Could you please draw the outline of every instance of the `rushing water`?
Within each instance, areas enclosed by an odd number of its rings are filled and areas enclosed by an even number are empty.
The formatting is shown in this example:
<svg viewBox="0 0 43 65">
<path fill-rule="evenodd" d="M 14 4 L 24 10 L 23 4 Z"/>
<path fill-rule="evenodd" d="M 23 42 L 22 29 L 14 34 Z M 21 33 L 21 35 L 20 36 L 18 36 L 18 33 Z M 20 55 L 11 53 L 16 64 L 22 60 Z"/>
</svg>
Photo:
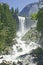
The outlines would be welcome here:
<svg viewBox="0 0 43 65">
<path fill-rule="evenodd" d="M 21 40 L 22 36 L 27 32 L 27 30 L 25 30 L 24 22 L 25 23 L 25 17 L 21 17 L 19 16 L 18 18 L 19 18 L 19 32 L 17 32 L 17 37 L 15 38 L 17 42 L 17 44 L 14 45 L 13 46 L 12 48 L 14 49 L 11 51 L 11 55 L 3 55 L 3 59 L 0 59 L 0 63 L 2 62 L 2 60 L 6 60 L 6 61 L 15 61 L 16 62 L 18 59 L 21 59 L 22 56 L 24 58 L 24 56 L 28 56 L 30 59 L 29 61 L 30 61 L 30 64 L 29 65 L 35 65 L 35 64 L 32 64 L 32 60 L 31 59 L 32 57 L 29 54 L 30 54 L 31 51 L 39 46 L 39 45 L 31 41 L 31 42 L 28 42 L 28 44 L 26 44 L 26 41 L 23 41 Z M 25 63 L 25 61 L 27 57 L 25 58 L 24 63 Z M 28 55 L 29 55 L 29 56 Z M 23 59 L 22 59 L 23 60 Z M 25 65 L 25 64 L 24 64 Z"/>
<path fill-rule="evenodd" d="M 18 16 L 19 22 L 19 31 L 22 35 L 24 33 L 25 29 L 24 25 L 25 21 L 25 17 L 22 17 Z"/>
</svg>

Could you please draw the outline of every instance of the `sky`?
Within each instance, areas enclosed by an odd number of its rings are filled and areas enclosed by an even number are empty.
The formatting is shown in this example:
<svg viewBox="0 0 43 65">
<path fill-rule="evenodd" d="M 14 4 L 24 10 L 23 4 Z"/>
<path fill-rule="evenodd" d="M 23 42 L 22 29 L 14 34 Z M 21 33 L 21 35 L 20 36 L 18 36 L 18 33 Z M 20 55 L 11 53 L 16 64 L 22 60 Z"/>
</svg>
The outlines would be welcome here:
<svg viewBox="0 0 43 65">
<path fill-rule="evenodd" d="M 6 3 L 11 7 L 9 8 L 13 7 L 14 9 L 18 8 L 20 12 L 26 5 L 27 5 L 31 3 L 37 2 L 39 0 L 0 0 L 0 3 L 3 3 L 1 2 Z"/>
</svg>

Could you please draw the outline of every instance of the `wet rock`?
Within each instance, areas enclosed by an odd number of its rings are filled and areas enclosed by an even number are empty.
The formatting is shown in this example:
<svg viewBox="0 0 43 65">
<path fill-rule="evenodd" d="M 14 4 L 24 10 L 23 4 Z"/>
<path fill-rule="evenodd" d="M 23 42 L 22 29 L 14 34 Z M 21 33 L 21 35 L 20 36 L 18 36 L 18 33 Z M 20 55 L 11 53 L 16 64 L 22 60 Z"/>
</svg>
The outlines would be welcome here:
<svg viewBox="0 0 43 65">
<path fill-rule="evenodd" d="M 25 65 L 30 65 L 28 63 Z"/>
<path fill-rule="evenodd" d="M 0 59 L 4 58 L 2 57 L 4 56 L 0 56 Z"/>
<path fill-rule="evenodd" d="M 41 38 L 39 42 L 39 43 L 43 49 L 43 38 Z"/>
<path fill-rule="evenodd" d="M 4 59 L 0 65 L 12 65 L 12 63 L 8 61 L 5 60 Z"/>
<path fill-rule="evenodd" d="M 17 44 L 17 42 L 16 37 L 14 40 L 13 38 L 13 43 L 11 44 L 15 44 L 13 45 Z"/>
<path fill-rule="evenodd" d="M 14 61 L 13 64 L 13 65 L 17 65 Z"/>
<path fill-rule="evenodd" d="M 41 61 L 36 64 L 38 65 L 43 65 L 43 61 Z"/>
<path fill-rule="evenodd" d="M 18 61 L 17 64 L 22 65 L 24 64 L 20 61 Z"/>
<path fill-rule="evenodd" d="M 21 58 L 23 57 L 24 58 L 30 54 L 25 53 L 27 54 L 21 55 L 18 57 Z"/>
<path fill-rule="evenodd" d="M 22 48 L 20 46 L 16 46 L 16 47 L 18 51 L 18 52 L 22 52 Z"/>
</svg>

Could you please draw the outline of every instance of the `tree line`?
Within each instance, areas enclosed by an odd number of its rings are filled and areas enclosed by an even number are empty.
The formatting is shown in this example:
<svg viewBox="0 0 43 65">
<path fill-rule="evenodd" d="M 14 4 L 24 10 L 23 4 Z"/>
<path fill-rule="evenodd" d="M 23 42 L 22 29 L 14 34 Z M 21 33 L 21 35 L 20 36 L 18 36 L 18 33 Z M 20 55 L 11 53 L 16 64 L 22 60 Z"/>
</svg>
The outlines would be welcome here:
<svg viewBox="0 0 43 65">
<path fill-rule="evenodd" d="M 16 28 L 17 24 L 16 26 L 17 23 L 16 18 L 13 16 L 16 15 L 17 17 L 17 11 L 18 13 L 17 9 L 15 12 L 13 8 L 11 9 L 8 7 L 10 6 L 4 3 L 1 3 L 0 6 L 0 51 L 2 51 L 6 46 L 10 46 L 12 42 L 12 39 L 15 38 L 16 34 Z"/>
</svg>

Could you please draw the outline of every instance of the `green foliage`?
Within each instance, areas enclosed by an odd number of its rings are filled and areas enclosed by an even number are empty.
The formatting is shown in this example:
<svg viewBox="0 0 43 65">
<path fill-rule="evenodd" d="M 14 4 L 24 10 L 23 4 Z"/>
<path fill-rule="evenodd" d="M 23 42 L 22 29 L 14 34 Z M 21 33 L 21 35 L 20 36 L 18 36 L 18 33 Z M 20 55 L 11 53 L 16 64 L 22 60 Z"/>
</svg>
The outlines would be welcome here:
<svg viewBox="0 0 43 65">
<path fill-rule="evenodd" d="M 19 9 L 17 9 L 19 8 L 15 9 L 15 14 L 18 15 L 19 13 Z"/>
<path fill-rule="evenodd" d="M 33 13 L 35 14 L 31 14 L 31 18 L 32 20 L 36 20 L 37 18 L 37 13 Z"/>
<path fill-rule="evenodd" d="M 12 6 L 11 11 L 11 13 L 14 14 L 14 10 Z"/>
<path fill-rule="evenodd" d="M 31 54 L 34 58 L 33 61 L 34 63 L 37 62 L 37 65 L 43 65 L 42 61 L 43 63 L 43 49 L 39 47 L 38 48 L 33 50 L 31 53 Z"/>
<path fill-rule="evenodd" d="M 19 28 L 19 19 L 18 18 L 19 12 L 18 8 L 16 9 L 15 10 L 13 17 L 15 18 L 16 22 L 16 30 L 20 29 Z"/>
<path fill-rule="evenodd" d="M 43 57 L 43 49 L 38 47 L 38 48 L 32 51 L 32 54 L 38 57 L 40 57 L 42 55 Z"/>
<path fill-rule="evenodd" d="M 43 8 L 41 8 L 38 13 L 37 16 L 38 21 L 37 24 L 37 30 L 43 33 Z"/>
<path fill-rule="evenodd" d="M 39 41 L 40 35 L 36 29 L 32 28 L 22 37 L 22 40 L 27 41 L 32 41 L 37 43 L 38 39 Z"/>
<path fill-rule="evenodd" d="M 11 45 L 12 40 L 16 35 L 16 24 L 15 17 L 14 19 L 12 15 L 13 11 L 15 10 L 11 9 L 13 10 L 11 13 L 11 10 L 10 10 L 8 5 L 6 4 L 0 4 L 0 50 L 2 50 L 7 44 L 8 46 Z"/>
</svg>

